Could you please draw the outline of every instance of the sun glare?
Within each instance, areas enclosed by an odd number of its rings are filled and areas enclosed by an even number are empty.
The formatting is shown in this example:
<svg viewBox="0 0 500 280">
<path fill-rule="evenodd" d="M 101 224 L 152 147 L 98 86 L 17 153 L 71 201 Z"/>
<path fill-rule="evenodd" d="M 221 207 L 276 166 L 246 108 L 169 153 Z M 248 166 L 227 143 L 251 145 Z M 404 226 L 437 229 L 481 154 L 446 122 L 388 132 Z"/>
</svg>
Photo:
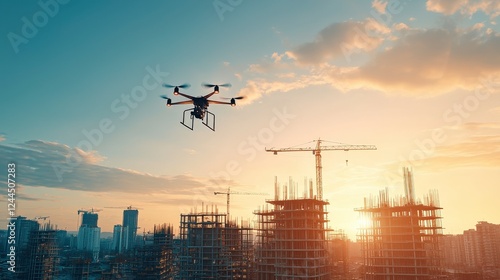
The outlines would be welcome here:
<svg viewBox="0 0 500 280">
<path fill-rule="evenodd" d="M 370 218 L 364 217 L 359 217 L 357 220 L 357 229 L 362 229 L 369 228 L 371 226 L 372 220 Z"/>
</svg>

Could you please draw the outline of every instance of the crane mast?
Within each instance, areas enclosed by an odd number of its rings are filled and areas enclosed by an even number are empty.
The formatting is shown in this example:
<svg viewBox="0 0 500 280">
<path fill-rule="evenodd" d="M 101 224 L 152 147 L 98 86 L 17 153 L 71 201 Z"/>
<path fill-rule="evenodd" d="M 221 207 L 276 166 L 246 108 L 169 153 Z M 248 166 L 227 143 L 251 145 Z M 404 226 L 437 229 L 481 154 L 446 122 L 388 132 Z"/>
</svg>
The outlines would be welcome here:
<svg viewBox="0 0 500 280">
<path fill-rule="evenodd" d="M 322 140 L 320 139 L 314 141 L 316 143 L 315 147 L 297 148 L 278 148 L 264 149 L 268 152 L 273 152 L 274 155 L 276 155 L 280 152 L 291 152 L 308 151 L 312 151 L 315 156 L 316 172 L 316 185 L 318 192 L 318 199 L 322 200 L 323 195 L 322 178 L 322 168 L 321 151 L 326 151 L 341 150 L 345 151 L 354 150 L 377 150 L 376 146 L 372 145 L 354 145 L 344 144 L 325 146 L 321 146 Z"/>
</svg>

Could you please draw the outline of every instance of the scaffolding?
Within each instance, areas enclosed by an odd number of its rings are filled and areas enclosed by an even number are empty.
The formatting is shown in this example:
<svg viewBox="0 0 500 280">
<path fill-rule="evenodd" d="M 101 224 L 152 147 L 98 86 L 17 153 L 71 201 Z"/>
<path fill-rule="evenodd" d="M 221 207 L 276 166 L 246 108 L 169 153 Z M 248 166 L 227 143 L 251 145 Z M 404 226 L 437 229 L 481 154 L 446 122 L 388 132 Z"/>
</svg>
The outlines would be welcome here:
<svg viewBox="0 0 500 280">
<path fill-rule="evenodd" d="M 178 255 L 176 260 L 179 270 L 175 279 L 250 279 L 251 270 L 253 258 L 253 244 L 252 229 L 248 223 L 240 226 L 235 222 L 228 222 L 226 214 L 219 214 L 216 208 L 209 212 L 207 207 L 205 212 L 196 212 L 188 214 L 181 214 Z"/>
<path fill-rule="evenodd" d="M 37 230 L 33 230 L 29 235 L 29 240 L 26 253 L 22 260 L 23 268 L 19 273 L 20 279 L 57 279 L 57 266 L 59 262 L 58 253 L 58 249 L 56 239 L 56 231 L 49 222 Z"/>
<path fill-rule="evenodd" d="M 275 178 L 275 196 L 273 200 L 268 200 L 264 209 L 253 212 L 257 215 L 256 255 L 255 272 L 255 279 L 265 280 L 270 279 L 309 279 L 313 280 L 326 279 L 331 279 L 331 273 L 328 252 L 328 246 L 326 237 L 328 230 L 328 223 L 326 207 L 329 203 L 318 199 L 313 193 L 312 181 L 309 182 L 309 191 L 306 184 L 303 198 L 298 198 L 298 189 L 295 183 L 290 179 L 289 185 L 284 185 L 282 199 L 279 195 L 280 189 Z"/>
<path fill-rule="evenodd" d="M 415 200 L 412 175 L 410 170 L 405 168 L 404 172 L 406 196 L 395 199 L 389 199 L 388 190 L 381 191 L 378 197 L 367 199 L 365 197 L 364 207 L 355 211 L 359 212 L 364 225 L 360 230 L 357 241 L 362 243 L 365 271 L 365 279 L 374 280 L 378 279 L 391 280 L 399 279 L 403 280 L 430 279 L 438 278 L 440 274 L 440 257 L 439 240 L 442 235 L 441 216 L 437 192 L 432 192 L 424 198 L 424 202 Z"/>
<path fill-rule="evenodd" d="M 174 276 L 173 265 L 173 226 L 165 224 L 160 225 L 155 225 L 153 233 L 148 233 L 143 235 L 142 246 L 137 246 L 134 259 L 134 274 L 136 279 L 150 280 L 163 279 L 171 280 Z"/>
<path fill-rule="evenodd" d="M 250 226 L 250 223 L 242 221 L 238 224 L 235 220 L 226 224 L 224 237 L 225 245 L 229 253 L 229 270 L 230 279 L 251 279 L 254 256 L 253 253 L 253 230 Z"/>
</svg>

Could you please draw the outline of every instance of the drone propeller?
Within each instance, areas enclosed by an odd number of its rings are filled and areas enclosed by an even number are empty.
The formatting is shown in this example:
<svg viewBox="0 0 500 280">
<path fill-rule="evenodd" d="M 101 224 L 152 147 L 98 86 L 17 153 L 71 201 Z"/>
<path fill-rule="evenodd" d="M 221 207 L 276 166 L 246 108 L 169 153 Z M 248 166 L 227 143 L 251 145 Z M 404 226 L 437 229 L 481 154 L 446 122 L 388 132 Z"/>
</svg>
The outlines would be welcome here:
<svg viewBox="0 0 500 280">
<path fill-rule="evenodd" d="M 238 100 L 243 99 L 246 97 L 244 96 L 240 96 L 231 98 L 226 97 L 222 97 L 222 99 L 233 99 Z"/>
<path fill-rule="evenodd" d="M 170 88 L 176 88 L 174 87 L 181 88 L 189 88 L 190 86 L 190 84 L 186 83 L 185 83 L 181 85 L 175 86 L 176 85 L 165 84 L 164 82 L 163 87 Z"/>
<path fill-rule="evenodd" d="M 170 98 L 165 95 L 161 95 L 160 97 L 167 100 L 166 106 L 167 105 L 169 107 L 171 106 L 172 102 Z"/>
<path fill-rule="evenodd" d="M 221 87 L 230 87 L 233 86 L 229 83 L 222 84 L 218 85 L 214 84 L 202 83 L 202 86 L 209 88 L 216 87 L 216 86 Z"/>
</svg>

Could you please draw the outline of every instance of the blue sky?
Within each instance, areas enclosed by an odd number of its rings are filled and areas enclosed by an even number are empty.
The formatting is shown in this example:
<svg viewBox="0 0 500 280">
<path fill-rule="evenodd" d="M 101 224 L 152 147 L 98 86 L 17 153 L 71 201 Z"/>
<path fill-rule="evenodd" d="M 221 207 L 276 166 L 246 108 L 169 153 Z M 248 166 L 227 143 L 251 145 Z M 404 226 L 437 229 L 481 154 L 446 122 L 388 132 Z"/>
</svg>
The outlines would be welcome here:
<svg viewBox="0 0 500 280">
<path fill-rule="evenodd" d="M 441 1 L 293 1 L 119 1 L 54 1 L 33 2 L 1 1 L 1 59 L 2 109 L 0 113 L 0 154 L 3 165 L 14 160 L 19 168 L 18 214 L 28 216 L 51 216 L 52 223 L 73 230 L 76 209 L 132 205 L 142 208 L 139 221 L 143 228 L 152 228 L 154 223 L 178 223 L 179 213 L 201 205 L 215 203 L 224 211 L 224 198 L 210 195 L 232 183 L 234 190 L 253 190 L 272 194 L 275 174 L 283 184 L 291 176 L 300 183 L 304 177 L 314 178 L 314 158 L 309 154 L 292 153 L 275 157 L 264 151 L 264 147 L 288 147 L 320 138 L 336 142 L 377 145 L 378 151 L 330 152 L 323 155 L 325 195 L 330 202 L 331 227 L 345 230 L 352 236 L 355 232 L 355 208 L 362 206 L 363 198 L 388 187 L 394 195 L 402 193 L 401 166 L 413 165 L 419 196 L 434 188 L 440 192 L 445 226 L 449 232 L 457 233 L 473 226 L 478 219 L 500 224 L 499 215 L 490 213 L 498 193 L 500 149 L 500 99 L 498 93 L 500 66 L 498 23 L 499 5 L 493 0 Z M 246 96 L 236 107 L 214 106 L 209 107 L 217 116 L 217 130 L 212 132 L 197 122 L 193 132 L 179 124 L 185 107 L 166 108 L 160 95 L 167 94 L 175 101 L 183 100 L 159 85 L 164 82 L 173 84 L 192 83 L 185 93 L 195 95 L 208 94 L 199 84 L 231 82 L 234 87 L 220 92 L 223 97 Z M 232 208 L 237 216 L 252 219 L 252 213 L 270 197 L 235 197 Z M 100 225 L 108 232 L 120 219 L 121 211 L 106 210 L 100 213 Z M 148 87 L 145 94 L 134 100 L 141 88 Z M 7 217 L 4 206 L 0 211 L 2 222 Z M 468 202 L 473 210 L 463 211 L 463 204 Z"/>
</svg>

